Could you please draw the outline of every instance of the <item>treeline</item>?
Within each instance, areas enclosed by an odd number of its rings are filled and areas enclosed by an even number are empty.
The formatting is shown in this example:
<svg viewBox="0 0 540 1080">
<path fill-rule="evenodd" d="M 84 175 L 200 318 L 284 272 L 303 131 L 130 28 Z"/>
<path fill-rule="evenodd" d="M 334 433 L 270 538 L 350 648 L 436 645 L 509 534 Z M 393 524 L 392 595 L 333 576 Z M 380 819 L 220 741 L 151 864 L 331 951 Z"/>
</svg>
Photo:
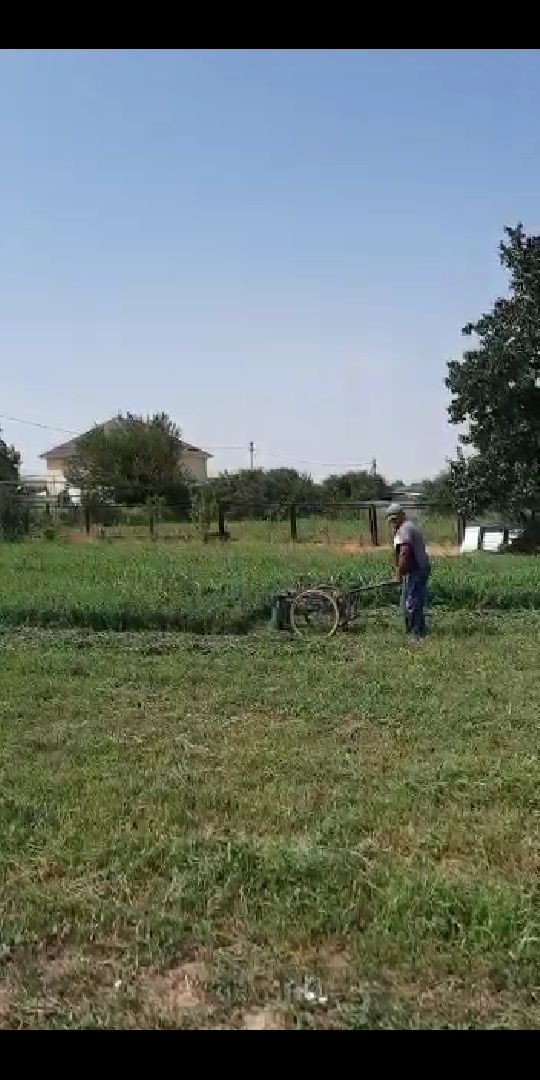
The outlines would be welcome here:
<svg viewBox="0 0 540 1080">
<path fill-rule="evenodd" d="M 389 499 L 392 495 L 391 487 L 384 477 L 379 474 L 365 471 L 355 471 L 330 475 L 321 482 L 314 481 L 311 476 L 291 468 L 262 469 L 258 468 L 224 473 L 209 479 L 195 496 L 196 504 L 208 514 L 220 503 L 226 505 L 235 517 L 257 517 L 280 516 L 286 514 L 288 506 L 293 503 L 312 512 L 329 508 L 334 504 L 352 502 Z"/>
<path fill-rule="evenodd" d="M 12 446 L 7 444 L 3 438 L 0 431 L 0 539 L 16 539 L 23 535 L 25 530 L 25 524 L 24 517 L 19 508 L 17 497 L 20 460 L 20 453 Z"/>
<path fill-rule="evenodd" d="M 67 482 L 80 491 L 82 504 L 91 511 L 95 520 L 110 523 L 127 519 L 133 523 L 142 506 L 146 522 L 149 512 L 170 520 L 185 520 L 191 516 L 202 522 L 215 521 L 220 503 L 231 518 L 284 518 L 293 502 L 300 516 L 317 512 L 342 515 L 348 503 L 388 500 L 396 496 L 399 483 L 392 484 L 380 473 L 364 470 L 349 471 L 330 475 L 320 482 L 294 468 L 250 469 L 222 473 L 200 485 L 194 484 L 179 465 L 182 448 L 181 431 L 165 412 L 146 417 L 126 413 L 103 425 L 97 425 L 77 440 L 76 454 L 66 465 Z M 5 443 L 0 435 L 0 539 L 16 538 L 28 530 L 34 496 L 20 481 L 19 472 L 20 457 L 16 449 Z M 435 507 L 443 511 L 452 507 L 453 495 L 448 474 L 444 474 L 415 488 Z M 69 513 L 73 509 L 67 488 L 56 497 L 57 510 Z M 50 510 L 50 500 L 45 506 L 46 513 Z"/>
</svg>

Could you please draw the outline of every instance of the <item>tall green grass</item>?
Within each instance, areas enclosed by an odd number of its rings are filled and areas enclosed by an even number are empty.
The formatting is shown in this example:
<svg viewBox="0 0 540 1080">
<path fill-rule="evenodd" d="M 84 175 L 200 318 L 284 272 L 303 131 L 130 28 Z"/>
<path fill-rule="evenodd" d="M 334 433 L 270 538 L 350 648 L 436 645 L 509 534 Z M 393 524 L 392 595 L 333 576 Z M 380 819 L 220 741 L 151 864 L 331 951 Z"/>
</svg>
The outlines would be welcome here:
<svg viewBox="0 0 540 1080">
<path fill-rule="evenodd" d="M 371 545 L 367 510 L 338 511 L 314 514 L 305 514 L 299 509 L 297 523 L 299 541 L 305 543 L 328 544 L 352 544 Z M 234 539 L 241 541 L 256 541 L 266 544 L 284 544 L 291 540 L 288 514 L 257 519 L 237 519 L 232 512 L 226 516 L 226 527 Z M 433 544 L 452 545 L 456 543 L 456 519 L 454 515 L 427 514 L 420 510 L 411 513 L 421 526 L 427 542 Z M 103 532 L 109 539 L 149 539 L 148 515 L 146 511 L 125 515 L 124 519 L 108 525 L 96 524 L 91 527 L 95 537 Z M 156 515 L 154 522 L 154 534 L 156 538 L 200 539 L 200 530 L 195 521 L 181 520 L 177 521 Z M 385 545 L 389 541 L 388 528 L 383 515 L 379 513 L 379 534 L 381 543 Z M 66 536 L 73 532 L 75 522 L 73 518 L 69 523 L 64 523 L 59 530 Z M 211 528 L 216 531 L 218 525 L 214 522 Z"/>
<path fill-rule="evenodd" d="M 392 567 L 389 552 L 350 553 L 324 549 L 280 548 L 255 543 L 205 546 L 193 542 L 184 544 L 128 542 L 69 545 L 34 541 L 19 545 L 0 547 L 0 625 L 82 626 L 105 629 L 177 628 L 197 632 L 241 631 L 270 612 L 271 597 L 282 588 L 313 585 L 332 578 L 340 584 L 356 580 L 377 581 L 388 577 Z M 540 608 L 540 565 L 535 557 L 481 554 L 477 556 L 435 559 L 431 587 L 431 603 L 473 610 L 487 608 L 502 610 Z M 377 594 L 366 598 L 366 604 L 389 603 L 388 597 Z"/>
</svg>

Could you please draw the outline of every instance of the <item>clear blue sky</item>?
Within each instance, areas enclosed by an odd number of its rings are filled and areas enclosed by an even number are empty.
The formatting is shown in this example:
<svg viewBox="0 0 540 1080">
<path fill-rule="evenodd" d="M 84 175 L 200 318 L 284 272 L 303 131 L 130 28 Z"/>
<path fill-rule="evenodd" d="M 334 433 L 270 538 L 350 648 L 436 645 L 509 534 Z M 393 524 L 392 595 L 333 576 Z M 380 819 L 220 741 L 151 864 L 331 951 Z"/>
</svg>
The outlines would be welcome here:
<svg viewBox="0 0 540 1080">
<path fill-rule="evenodd" d="M 368 462 L 374 455 L 389 478 L 416 479 L 440 469 L 457 436 L 446 424 L 445 361 L 461 350 L 460 327 L 489 305 L 505 284 L 496 259 L 503 226 L 522 218 L 527 229 L 540 231 L 540 52 L 527 51 L 224 51 L 1 52 L 0 57 L 0 207 L 0 345 L 2 361 L 0 412 L 79 431 L 121 410 L 170 412 L 190 440 L 215 449 L 215 469 L 247 464 L 247 443 L 254 438 L 263 465 Z M 1 421 L 5 436 L 22 448 L 26 470 L 40 469 L 37 455 L 63 435 Z M 313 464 L 314 476 L 331 471 Z"/>
</svg>

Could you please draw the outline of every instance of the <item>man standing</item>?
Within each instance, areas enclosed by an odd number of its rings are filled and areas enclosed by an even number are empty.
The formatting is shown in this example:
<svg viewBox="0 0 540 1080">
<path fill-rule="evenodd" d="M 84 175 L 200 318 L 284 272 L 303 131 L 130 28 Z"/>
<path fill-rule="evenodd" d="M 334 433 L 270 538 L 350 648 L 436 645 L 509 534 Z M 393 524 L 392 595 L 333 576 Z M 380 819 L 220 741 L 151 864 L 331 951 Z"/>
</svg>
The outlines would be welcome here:
<svg viewBox="0 0 540 1080">
<path fill-rule="evenodd" d="M 422 533 L 414 523 L 407 519 L 403 508 L 397 503 L 392 503 L 387 509 L 387 517 L 394 531 L 394 542 L 396 566 L 398 579 L 402 584 L 402 601 L 405 620 L 406 632 L 412 639 L 417 641 L 424 637 L 426 630 L 424 609 L 427 583 L 431 569 Z"/>
</svg>

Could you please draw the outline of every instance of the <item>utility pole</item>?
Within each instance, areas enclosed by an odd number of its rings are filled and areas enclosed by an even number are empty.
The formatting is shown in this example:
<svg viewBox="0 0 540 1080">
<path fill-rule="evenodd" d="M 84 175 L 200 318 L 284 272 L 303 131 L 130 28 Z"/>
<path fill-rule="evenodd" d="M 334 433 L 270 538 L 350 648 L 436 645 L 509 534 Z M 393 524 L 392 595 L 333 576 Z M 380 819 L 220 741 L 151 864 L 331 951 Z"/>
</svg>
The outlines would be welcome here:
<svg viewBox="0 0 540 1080">
<path fill-rule="evenodd" d="M 255 449 L 253 440 L 251 440 L 249 444 L 250 464 L 250 469 L 253 470 L 254 466 L 254 453 Z"/>
<path fill-rule="evenodd" d="M 371 473 L 374 477 L 377 473 L 377 463 L 376 458 L 373 458 L 371 464 Z"/>
</svg>

